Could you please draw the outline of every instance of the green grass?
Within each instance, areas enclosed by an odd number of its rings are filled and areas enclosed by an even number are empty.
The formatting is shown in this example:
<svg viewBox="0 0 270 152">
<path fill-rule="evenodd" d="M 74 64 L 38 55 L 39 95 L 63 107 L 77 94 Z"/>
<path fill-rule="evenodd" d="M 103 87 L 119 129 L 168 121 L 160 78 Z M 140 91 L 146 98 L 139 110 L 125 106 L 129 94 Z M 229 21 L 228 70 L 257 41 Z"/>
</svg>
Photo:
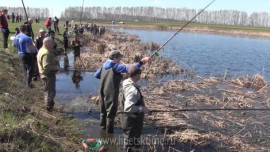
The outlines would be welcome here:
<svg viewBox="0 0 270 152">
<path fill-rule="evenodd" d="M 191 23 L 187 26 L 190 27 L 206 27 L 215 29 L 230 30 L 239 30 L 259 32 L 270 32 L 270 28 L 265 27 L 261 27 L 243 26 L 223 25 L 215 24 L 207 24 L 195 23 Z M 146 25 L 151 26 L 156 26 L 160 27 L 161 26 L 169 28 L 170 27 L 180 27 L 187 23 L 188 22 L 143 22 L 137 21 L 139 22 L 131 21 L 126 21 L 128 22 L 123 22 L 126 24 L 123 24 L 128 26 L 129 25 L 144 26 Z M 110 25 L 111 23 L 110 21 L 98 20 L 93 20 L 94 23 L 101 24 L 106 24 Z M 119 21 L 115 21 L 115 22 L 117 25 Z"/>
<path fill-rule="evenodd" d="M 3 39 L 1 34 L 0 39 L 0 115 L 0 151 L 42 151 L 46 152 L 71 151 L 77 151 L 82 147 L 80 143 L 81 141 L 81 132 L 76 128 L 76 121 L 74 120 L 66 119 L 66 114 L 61 109 L 57 109 L 51 114 L 60 120 L 59 124 L 33 111 L 43 111 L 46 113 L 43 96 L 43 87 L 41 82 L 33 82 L 35 87 L 32 89 L 27 89 L 23 83 L 23 74 L 18 57 L 16 48 L 12 47 L 12 43 L 9 39 L 9 50 L 3 50 Z M 42 23 L 38 24 L 33 23 L 33 29 L 36 37 L 40 28 L 46 29 Z M 9 23 L 9 27 L 11 32 L 10 37 L 14 34 L 16 28 L 21 24 L 19 23 Z M 56 38 L 61 40 L 62 36 L 57 34 Z M 61 50 L 62 45 L 58 44 Z"/>
</svg>

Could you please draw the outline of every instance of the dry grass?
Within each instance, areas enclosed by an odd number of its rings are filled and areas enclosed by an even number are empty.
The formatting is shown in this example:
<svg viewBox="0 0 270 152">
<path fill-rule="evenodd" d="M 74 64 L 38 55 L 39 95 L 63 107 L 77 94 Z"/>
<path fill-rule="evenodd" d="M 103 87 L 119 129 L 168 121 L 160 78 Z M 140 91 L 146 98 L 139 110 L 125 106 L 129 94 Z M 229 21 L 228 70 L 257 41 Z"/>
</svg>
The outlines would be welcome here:
<svg viewBox="0 0 270 152">
<path fill-rule="evenodd" d="M 124 58 L 122 60 L 124 64 L 132 64 L 141 60 L 145 56 L 150 56 L 149 51 L 155 50 L 160 47 L 156 42 L 141 43 L 136 35 L 128 35 L 124 33 L 119 33 L 108 31 L 104 36 L 100 38 L 90 37 L 88 41 L 84 41 L 86 48 L 91 51 L 86 51 L 81 53 L 81 60 L 76 60 L 76 68 L 84 68 L 93 71 L 97 69 L 101 66 L 104 61 L 108 59 L 108 55 L 111 50 L 120 50 L 124 54 Z M 142 77 L 146 79 L 154 79 L 154 78 L 166 75 L 177 75 L 185 71 L 178 66 L 176 62 L 170 60 L 166 60 L 160 57 L 154 57 L 150 66 L 143 66 L 143 72 Z"/>
<path fill-rule="evenodd" d="M 187 112 L 153 113 L 145 118 L 148 123 L 153 123 L 160 127 L 168 128 L 171 132 L 168 137 L 172 137 L 176 139 L 180 142 L 189 145 L 195 149 L 198 147 L 203 147 L 207 149 L 210 145 L 218 151 L 263 151 L 270 148 L 270 144 L 268 144 L 270 140 L 269 135 L 270 130 L 269 123 L 269 111 L 205 111 L 201 112 Z M 257 74 L 251 77 L 237 78 L 230 79 L 227 81 L 213 77 L 207 78 L 197 77 L 199 81 L 177 80 L 169 81 L 163 84 L 157 83 L 152 83 L 142 88 L 144 95 L 147 107 L 154 110 L 165 110 L 206 108 L 269 108 L 269 91 L 267 88 L 267 83 L 262 76 Z M 250 90 L 246 90 L 247 86 L 250 82 L 249 88 Z"/>
</svg>

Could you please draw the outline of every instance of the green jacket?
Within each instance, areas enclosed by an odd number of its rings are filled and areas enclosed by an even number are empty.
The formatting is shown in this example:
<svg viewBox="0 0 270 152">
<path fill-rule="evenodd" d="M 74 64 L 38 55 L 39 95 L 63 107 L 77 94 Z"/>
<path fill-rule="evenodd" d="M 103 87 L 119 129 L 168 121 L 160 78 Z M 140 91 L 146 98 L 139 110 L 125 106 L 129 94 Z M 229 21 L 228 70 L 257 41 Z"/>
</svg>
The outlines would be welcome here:
<svg viewBox="0 0 270 152">
<path fill-rule="evenodd" d="M 47 76 L 55 74 L 58 70 L 59 64 L 57 60 L 56 61 L 56 57 L 50 50 L 49 52 L 46 48 L 42 47 L 39 51 L 37 57 L 38 66 L 40 74 L 45 75 L 43 76 Z"/>
</svg>

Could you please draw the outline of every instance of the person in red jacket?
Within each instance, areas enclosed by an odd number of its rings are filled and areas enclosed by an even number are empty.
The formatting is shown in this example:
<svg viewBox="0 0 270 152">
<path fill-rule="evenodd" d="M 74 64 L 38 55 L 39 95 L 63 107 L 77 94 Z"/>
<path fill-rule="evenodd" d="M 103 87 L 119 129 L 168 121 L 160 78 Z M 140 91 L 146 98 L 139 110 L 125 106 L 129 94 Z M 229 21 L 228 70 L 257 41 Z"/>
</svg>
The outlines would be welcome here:
<svg viewBox="0 0 270 152">
<path fill-rule="evenodd" d="M 45 27 L 46 25 L 47 29 L 51 28 L 51 17 L 47 18 L 45 22 Z"/>
<path fill-rule="evenodd" d="M 0 15 L 0 27 L 3 34 L 3 37 L 4 41 L 3 46 L 4 48 L 8 48 L 8 37 L 10 32 L 8 28 L 8 23 L 6 17 L 6 16 L 8 12 L 8 11 L 7 9 L 3 9 L 1 14 Z"/>
</svg>

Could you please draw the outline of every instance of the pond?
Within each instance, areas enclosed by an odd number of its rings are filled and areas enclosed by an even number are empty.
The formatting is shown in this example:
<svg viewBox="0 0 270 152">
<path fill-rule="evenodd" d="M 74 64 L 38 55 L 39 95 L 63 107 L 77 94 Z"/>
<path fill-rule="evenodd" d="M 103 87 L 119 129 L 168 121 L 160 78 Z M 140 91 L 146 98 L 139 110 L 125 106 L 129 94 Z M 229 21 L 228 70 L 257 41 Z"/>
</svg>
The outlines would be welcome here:
<svg viewBox="0 0 270 152">
<path fill-rule="evenodd" d="M 160 51 L 161 56 L 166 57 L 178 62 L 181 67 L 190 69 L 194 69 L 195 74 L 206 77 L 223 75 L 227 68 L 227 75 L 232 77 L 235 76 L 242 76 L 247 74 L 252 75 L 258 73 L 262 74 L 268 81 L 270 78 L 270 39 L 265 39 L 255 38 L 225 35 L 180 32 L 177 36 L 172 39 L 165 47 L 164 50 Z M 149 30 L 117 28 L 116 30 L 130 34 L 137 34 L 142 42 L 148 42 L 153 41 L 158 43 L 161 45 L 166 42 L 169 38 L 173 36 L 174 32 L 170 31 Z"/>
<path fill-rule="evenodd" d="M 226 70 L 229 77 L 238 76 L 242 76 L 247 74 L 252 75 L 259 73 L 263 75 L 268 81 L 270 78 L 270 40 L 264 39 L 260 39 L 223 35 L 189 33 L 183 32 L 178 35 L 170 42 L 165 47 L 160 53 L 162 57 L 169 58 L 179 63 L 180 67 L 194 70 L 195 74 L 198 75 L 207 77 L 212 76 L 222 76 Z M 56 100 L 57 104 L 64 108 L 64 110 L 71 114 L 69 115 L 78 119 L 78 125 L 84 134 L 83 138 L 100 138 L 105 137 L 103 133 L 99 131 L 99 114 L 98 106 L 91 102 L 90 97 L 98 95 L 99 80 L 94 78 L 93 72 L 89 72 L 70 70 L 70 71 L 59 73 L 57 75 L 56 87 L 57 93 Z M 154 41 L 162 44 L 175 33 L 170 31 L 128 29 L 118 28 L 114 30 L 138 35 L 142 42 L 147 42 Z M 61 56 L 60 62 L 60 66 L 63 67 L 68 64 L 70 69 L 74 69 L 74 60 L 73 53 L 71 52 L 65 56 Z M 122 132 L 119 126 L 116 126 L 115 137 L 119 138 Z M 122 147 L 119 145 L 115 147 L 111 147 L 112 151 L 119 151 Z M 155 134 L 152 129 L 147 128 L 144 132 L 148 132 L 148 134 Z"/>
</svg>

